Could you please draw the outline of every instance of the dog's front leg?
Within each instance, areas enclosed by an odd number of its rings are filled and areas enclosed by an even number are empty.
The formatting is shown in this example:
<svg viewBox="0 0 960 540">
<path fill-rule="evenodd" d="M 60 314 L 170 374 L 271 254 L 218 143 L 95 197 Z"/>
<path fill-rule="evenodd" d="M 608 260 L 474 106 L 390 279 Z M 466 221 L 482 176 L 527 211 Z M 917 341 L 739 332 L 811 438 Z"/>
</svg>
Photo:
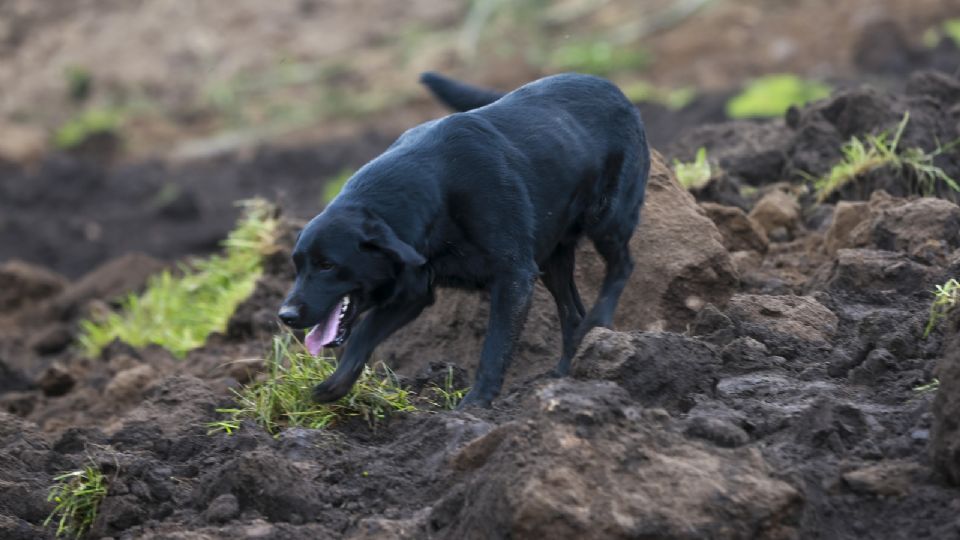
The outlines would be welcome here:
<svg viewBox="0 0 960 540">
<path fill-rule="evenodd" d="M 397 330 L 413 320 L 428 306 L 434 302 L 432 292 L 422 297 L 395 302 L 374 308 L 361 322 L 357 330 L 348 340 L 342 356 L 334 373 L 326 380 L 314 387 L 312 395 L 316 402 L 330 402 L 338 400 L 348 394 L 353 385 L 362 373 L 365 365 L 375 348 Z"/>
<path fill-rule="evenodd" d="M 513 272 L 496 281 L 491 288 L 491 306 L 487 332 L 483 346 L 474 386 L 461 402 L 459 408 L 474 406 L 488 407 L 501 390 L 503 379 L 529 311 L 536 275 L 536 271 L 524 272 Z"/>
</svg>

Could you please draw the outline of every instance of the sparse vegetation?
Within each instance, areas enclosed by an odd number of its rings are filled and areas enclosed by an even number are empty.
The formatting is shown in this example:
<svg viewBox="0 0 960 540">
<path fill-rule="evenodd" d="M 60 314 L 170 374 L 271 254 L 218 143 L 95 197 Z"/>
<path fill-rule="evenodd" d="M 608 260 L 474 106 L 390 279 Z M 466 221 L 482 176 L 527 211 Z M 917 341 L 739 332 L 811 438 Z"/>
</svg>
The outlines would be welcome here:
<svg viewBox="0 0 960 540">
<path fill-rule="evenodd" d="M 114 133 L 118 130 L 123 116 L 118 110 L 103 108 L 93 108 L 84 111 L 61 126 L 54 135 L 54 143 L 59 149 L 69 150 L 79 146 L 91 137 L 101 134 Z"/>
<path fill-rule="evenodd" d="M 88 531 L 96 518 L 100 503 L 107 494 L 108 486 L 103 474 L 95 465 L 89 465 L 83 469 L 67 472 L 56 476 L 54 485 L 50 490 L 47 500 L 55 503 L 54 509 L 42 524 L 47 526 L 54 522 L 57 524 L 56 536 L 73 536 L 78 539 Z"/>
<path fill-rule="evenodd" d="M 180 266 L 179 273 L 165 271 L 151 278 L 143 294 L 127 296 L 119 313 L 111 313 L 102 321 L 82 321 L 80 342 L 88 354 L 94 355 L 116 338 L 138 347 L 155 343 L 182 357 L 187 351 L 202 345 L 211 332 L 222 331 L 238 304 L 250 295 L 261 273 L 262 259 L 275 248 L 278 223 L 273 206 L 259 199 L 243 202 L 244 212 L 236 228 L 224 242 L 225 253 Z"/>
<path fill-rule="evenodd" d="M 455 388 L 454 371 L 452 366 L 448 365 L 446 371 L 443 386 L 434 385 L 429 389 L 437 400 L 433 403 L 442 408 L 448 410 L 454 410 L 469 391 L 469 388 Z"/>
<path fill-rule="evenodd" d="M 311 393 L 314 386 L 331 375 L 336 368 L 336 361 L 332 357 L 310 355 L 305 349 L 288 331 L 275 337 L 266 362 L 266 377 L 235 392 L 237 401 L 237 408 L 217 409 L 227 417 L 209 425 L 211 433 L 223 431 L 229 434 L 238 429 L 245 419 L 253 420 L 271 433 L 276 433 L 283 427 L 298 426 L 316 429 L 327 428 L 347 418 L 359 416 L 372 426 L 392 412 L 407 412 L 415 410 L 411 400 L 412 394 L 400 386 L 395 375 L 382 363 L 377 370 L 367 367 L 348 395 L 335 403 L 319 404 L 311 400 Z"/>
<path fill-rule="evenodd" d="M 690 163 L 685 163 L 675 159 L 674 164 L 675 175 L 682 186 L 688 190 L 703 187 L 709 182 L 713 175 L 712 168 L 707 156 L 706 148 L 700 147 L 695 156 L 695 160 Z"/>
<path fill-rule="evenodd" d="M 726 108 L 726 114 L 732 118 L 751 118 L 774 117 L 783 115 L 790 106 L 797 106 L 830 96 L 831 87 L 820 82 L 805 80 L 791 74 L 776 74 L 767 76 L 754 80 L 739 94 L 728 101 Z"/>
<path fill-rule="evenodd" d="M 942 285 L 937 285 L 934 293 L 935 297 L 930 309 L 930 313 L 927 325 L 923 337 L 927 337 L 939 323 L 947 317 L 950 313 L 960 302 L 960 282 L 956 279 L 951 279 Z"/>
<path fill-rule="evenodd" d="M 355 172 L 354 168 L 344 168 L 335 176 L 327 180 L 327 182 L 324 187 L 323 200 L 324 205 L 329 204 L 340 192 L 349 178 L 352 177 Z"/>
<path fill-rule="evenodd" d="M 645 68 L 651 61 L 650 54 L 641 49 L 619 46 L 607 41 L 588 40 L 586 41 L 561 45 L 554 50 L 547 61 L 547 67 L 553 70 L 574 71 L 604 76 L 620 71 L 630 70 L 635 71 Z"/>
<path fill-rule="evenodd" d="M 940 383 L 939 379 L 934 379 L 930 382 L 913 388 L 913 390 L 919 394 L 924 394 L 930 392 L 935 391 L 939 389 Z"/>
<path fill-rule="evenodd" d="M 88 98 L 92 89 L 92 76 L 88 69 L 77 66 L 72 66 L 66 69 L 65 75 L 67 84 L 67 92 L 69 97 L 76 102 L 82 102 Z"/>
<path fill-rule="evenodd" d="M 906 112 L 891 139 L 886 131 L 875 135 L 869 134 L 865 136 L 865 141 L 855 136 L 842 146 L 843 159 L 821 178 L 813 179 L 818 202 L 823 202 L 832 194 L 851 182 L 874 170 L 887 166 L 896 168 L 909 175 L 916 181 L 918 190 L 922 194 L 928 195 L 934 193 L 938 182 L 942 182 L 954 191 L 960 191 L 960 185 L 941 168 L 934 164 L 935 158 L 957 145 L 960 141 L 955 141 L 945 146 L 941 145 L 933 151 L 928 152 L 918 148 L 911 148 L 899 153 L 898 147 L 909 118 L 909 112 Z"/>
<path fill-rule="evenodd" d="M 668 108 L 675 110 L 683 108 L 691 102 L 696 96 L 696 90 L 692 87 L 684 87 L 676 89 L 667 89 L 659 88 L 651 84 L 644 81 L 640 81 L 621 86 L 627 98 L 634 103 L 641 102 L 648 102 L 660 104 Z"/>
</svg>

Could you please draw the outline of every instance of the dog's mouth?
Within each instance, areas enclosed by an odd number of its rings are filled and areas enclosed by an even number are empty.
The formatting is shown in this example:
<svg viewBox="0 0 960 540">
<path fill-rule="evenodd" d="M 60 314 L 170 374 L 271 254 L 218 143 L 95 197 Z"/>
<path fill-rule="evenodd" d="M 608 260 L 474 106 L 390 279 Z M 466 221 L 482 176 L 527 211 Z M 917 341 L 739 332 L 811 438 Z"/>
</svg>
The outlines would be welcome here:
<svg viewBox="0 0 960 540">
<path fill-rule="evenodd" d="M 322 322 L 313 327 L 307 334 L 305 338 L 305 345 L 309 353 L 315 356 L 319 354 L 324 347 L 340 347 L 349 336 L 350 331 L 356 311 L 356 301 L 351 300 L 351 296 L 346 294 L 335 306 Z"/>
</svg>

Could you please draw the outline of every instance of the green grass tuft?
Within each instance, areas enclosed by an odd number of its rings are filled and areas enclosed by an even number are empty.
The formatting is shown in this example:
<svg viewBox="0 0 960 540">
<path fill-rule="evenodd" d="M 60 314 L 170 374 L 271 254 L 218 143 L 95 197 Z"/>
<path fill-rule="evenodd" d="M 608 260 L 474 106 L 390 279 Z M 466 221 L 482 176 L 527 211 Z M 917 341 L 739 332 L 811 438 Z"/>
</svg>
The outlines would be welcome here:
<svg viewBox="0 0 960 540">
<path fill-rule="evenodd" d="M 644 102 L 656 103 L 673 110 L 681 109 L 690 103 L 696 96 L 696 90 L 692 87 L 684 87 L 676 89 L 667 89 L 659 88 L 645 81 L 640 81 L 622 86 L 623 91 L 625 95 L 633 103 Z"/>
<path fill-rule="evenodd" d="M 705 147 L 700 147 L 697 151 L 694 162 L 688 163 L 684 163 L 674 159 L 674 169 L 676 177 L 682 186 L 688 190 L 703 187 L 709 182 L 713 175 L 713 171 L 708 159 Z"/>
<path fill-rule="evenodd" d="M 54 136 L 54 143 L 59 149 L 69 150 L 77 147 L 94 135 L 116 132 L 119 128 L 122 118 L 122 114 L 116 110 L 95 108 L 86 110 L 67 122 L 57 130 Z"/>
<path fill-rule="evenodd" d="M 821 178 L 813 178 L 818 202 L 822 203 L 836 191 L 865 174 L 886 166 L 894 167 L 912 176 L 916 181 L 920 193 L 924 195 L 934 194 L 938 182 L 942 182 L 955 191 L 960 191 L 960 185 L 941 168 L 933 164 L 935 158 L 957 145 L 960 141 L 955 141 L 945 146 L 939 145 L 935 150 L 928 152 L 918 148 L 911 148 L 902 152 L 898 149 L 901 138 L 909 119 L 908 111 L 899 124 L 894 135 L 891 139 L 888 132 L 882 132 L 876 135 L 866 135 L 865 141 L 855 136 L 842 147 L 843 159 Z"/>
<path fill-rule="evenodd" d="M 436 400 L 430 400 L 432 404 L 447 410 L 454 410 L 459 404 L 471 388 L 461 388 L 459 389 L 454 386 L 454 374 L 453 367 L 448 365 L 447 368 L 443 386 L 435 385 L 428 389 L 434 396 Z"/>
<path fill-rule="evenodd" d="M 938 324 L 947 317 L 950 313 L 960 302 L 960 282 L 956 279 L 950 279 L 945 284 L 936 286 L 935 297 L 930 309 L 930 314 L 924 334 L 926 338 Z"/>
<path fill-rule="evenodd" d="M 561 45 L 551 53 L 547 62 L 547 67 L 552 70 L 569 71 L 574 71 L 602 76 L 606 76 L 616 72 L 641 70 L 650 64 L 651 60 L 650 54 L 643 50 L 616 45 L 608 41 L 586 41 Z"/>
<path fill-rule="evenodd" d="M 56 503 L 54 509 L 44 521 L 42 525 L 47 526 L 56 520 L 56 536 L 71 535 L 78 539 L 88 531 L 96 518 L 100 503 L 107 494 L 107 482 L 102 472 L 96 466 L 90 465 L 83 469 L 64 473 L 55 477 L 55 484 L 50 490 L 47 500 Z"/>
<path fill-rule="evenodd" d="M 151 277 L 142 295 L 130 295 L 123 301 L 120 313 L 110 313 L 103 321 L 82 321 L 80 343 L 88 354 L 95 355 L 116 338 L 136 347 L 158 344 L 181 358 L 190 350 L 202 345 L 211 332 L 224 330 L 237 305 L 251 294 L 262 271 L 262 259 L 275 248 L 279 225 L 273 206 L 262 200 L 243 201 L 244 211 L 236 227 L 224 242 L 225 253 L 181 266 L 178 276 L 168 270 Z"/>
<path fill-rule="evenodd" d="M 238 429 L 244 420 L 251 419 L 275 435 L 282 427 L 294 426 L 321 429 L 329 427 L 347 418 L 360 416 L 372 427 L 392 412 L 410 412 L 415 410 L 410 392 L 401 388 L 395 375 L 383 364 L 378 371 L 367 367 L 348 395 L 336 402 L 324 404 L 312 402 L 311 395 L 313 387 L 330 376 L 336 368 L 335 359 L 322 356 L 312 356 L 288 331 L 274 337 L 271 351 L 266 360 L 267 374 L 262 381 L 252 383 L 236 392 L 237 408 L 217 409 L 227 417 L 209 424 L 210 432 L 224 431 L 229 434 Z"/>
<path fill-rule="evenodd" d="M 328 205 L 342 190 L 345 184 L 353 175 L 356 171 L 352 168 L 347 167 L 343 169 L 335 176 L 327 180 L 327 182 L 324 187 L 323 198 L 324 205 Z"/>
<path fill-rule="evenodd" d="M 743 118 L 751 118 L 774 117 L 783 115 L 790 106 L 797 106 L 830 96 L 831 87 L 820 82 L 805 80 L 791 74 L 776 74 L 767 76 L 754 80 L 739 94 L 729 100 L 726 106 L 726 112 L 729 117 L 738 119 Z"/>
</svg>

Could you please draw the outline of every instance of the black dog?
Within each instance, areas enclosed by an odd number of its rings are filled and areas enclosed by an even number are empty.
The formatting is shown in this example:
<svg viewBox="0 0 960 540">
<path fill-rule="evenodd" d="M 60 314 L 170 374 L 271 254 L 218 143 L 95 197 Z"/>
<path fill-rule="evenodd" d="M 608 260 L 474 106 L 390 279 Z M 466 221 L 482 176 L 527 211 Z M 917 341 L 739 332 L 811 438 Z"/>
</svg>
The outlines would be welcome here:
<svg viewBox="0 0 960 540">
<path fill-rule="evenodd" d="M 562 355 L 555 372 L 566 375 L 577 346 L 591 327 L 609 325 L 633 266 L 628 244 L 637 224 L 649 170 L 649 153 L 639 113 L 614 84 L 599 78 L 569 73 L 540 79 L 505 95 L 471 87 L 427 72 L 421 79 L 445 104 L 462 111 L 408 130 L 383 154 L 358 170 L 328 207 L 303 229 L 294 249 L 297 280 L 278 314 L 285 324 L 298 328 L 312 327 L 305 344 L 315 355 L 321 347 L 346 345 L 335 373 L 314 389 L 314 399 L 325 403 L 346 395 L 376 346 L 432 304 L 435 285 L 490 291 L 491 301 L 489 324 L 474 385 L 461 404 L 487 406 L 498 393 L 529 308 L 536 278 L 540 278 L 556 300 L 562 331 Z M 586 313 L 573 277 L 576 243 L 585 234 L 606 262 L 606 273 L 597 301 Z M 351 335 L 351 328 L 360 314 L 369 311 Z"/>
</svg>

